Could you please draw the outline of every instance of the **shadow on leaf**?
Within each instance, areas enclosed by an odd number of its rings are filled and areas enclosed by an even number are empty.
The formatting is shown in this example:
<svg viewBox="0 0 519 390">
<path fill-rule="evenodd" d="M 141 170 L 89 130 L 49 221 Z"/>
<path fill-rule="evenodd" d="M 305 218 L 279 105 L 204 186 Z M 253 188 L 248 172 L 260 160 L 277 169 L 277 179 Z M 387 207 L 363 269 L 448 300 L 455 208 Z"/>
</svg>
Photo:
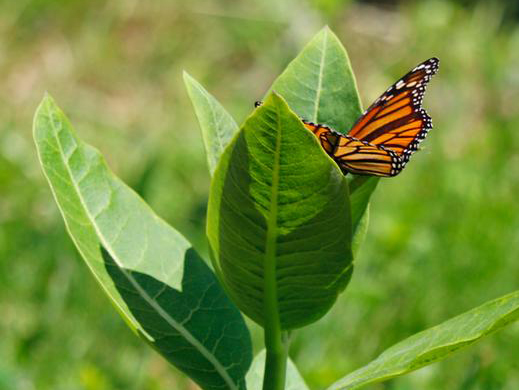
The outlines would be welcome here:
<svg viewBox="0 0 519 390">
<path fill-rule="evenodd" d="M 185 251 L 182 291 L 178 291 L 149 275 L 120 267 L 104 247 L 100 247 L 107 271 L 128 308 L 141 327 L 139 331 L 148 342 L 171 363 L 190 377 L 205 389 L 217 389 L 226 388 L 245 389 L 244 377 L 252 361 L 250 336 L 241 315 L 220 286 L 212 271 L 192 248 Z"/>
</svg>

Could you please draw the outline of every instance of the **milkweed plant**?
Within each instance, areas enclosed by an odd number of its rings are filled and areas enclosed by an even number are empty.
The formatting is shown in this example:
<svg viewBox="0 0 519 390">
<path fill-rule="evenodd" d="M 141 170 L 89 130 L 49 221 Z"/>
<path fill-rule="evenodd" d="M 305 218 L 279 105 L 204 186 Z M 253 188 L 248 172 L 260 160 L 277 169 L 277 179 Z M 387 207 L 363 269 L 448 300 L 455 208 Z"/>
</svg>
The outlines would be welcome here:
<svg viewBox="0 0 519 390">
<path fill-rule="evenodd" d="M 326 26 L 314 37 L 276 80 L 258 108 L 239 126 L 219 102 L 188 74 L 184 72 L 184 81 L 200 125 L 211 177 L 206 229 L 211 262 L 201 257 L 184 236 L 156 215 L 138 195 L 111 172 L 98 151 L 78 138 L 70 123 L 51 97 L 46 95 L 37 110 L 34 121 L 34 135 L 40 161 L 71 238 L 91 272 L 129 327 L 167 360 L 205 390 L 280 389 L 309 389 L 288 355 L 290 334 L 300 328 L 319 320 L 333 305 L 352 277 L 355 256 L 367 230 L 369 201 L 379 179 L 372 176 L 343 175 L 333 160 L 329 158 L 314 135 L 303 126 L 300 117 L 338 129 L 349 128 L 362 112 L 354 78 L 346 51 L 334 34 Z M 366 365 L 330 384 L 328 390 L 353 389 L 401 375 L 437 361 L 499 329 L 519 318 L 519 290 L 482 305 L 397 343 Z M 243 315 L 260 325 L 264 332 L 264 350 L 253 356 L 251 337 Z"/>
</svg>

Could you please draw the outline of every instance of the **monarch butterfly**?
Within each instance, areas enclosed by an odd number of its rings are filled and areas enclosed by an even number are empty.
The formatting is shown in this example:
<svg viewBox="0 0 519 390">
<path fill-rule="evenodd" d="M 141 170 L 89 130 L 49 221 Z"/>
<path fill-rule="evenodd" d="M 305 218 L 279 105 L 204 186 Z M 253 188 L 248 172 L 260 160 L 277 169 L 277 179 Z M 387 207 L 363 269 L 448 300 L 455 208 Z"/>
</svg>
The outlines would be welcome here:
<svg viewBox="0 0 519 390">
<path fill-rule="evenodd" d="M 438 71 L 439 60 L 433 57 L 421 63 L 387 89 L 363 114 L 356 122 L 346 136 L 325 125 L 314 123 L 303 119 L 304 126 L 316 135 L 325 151 L 333 158 L 345 174 L 349 173 L 390 177 L 400 173 L 429 131 L 432 127 L 431 118 L 421 106 L 426 86 L 432 76 Z"/>
</svg>

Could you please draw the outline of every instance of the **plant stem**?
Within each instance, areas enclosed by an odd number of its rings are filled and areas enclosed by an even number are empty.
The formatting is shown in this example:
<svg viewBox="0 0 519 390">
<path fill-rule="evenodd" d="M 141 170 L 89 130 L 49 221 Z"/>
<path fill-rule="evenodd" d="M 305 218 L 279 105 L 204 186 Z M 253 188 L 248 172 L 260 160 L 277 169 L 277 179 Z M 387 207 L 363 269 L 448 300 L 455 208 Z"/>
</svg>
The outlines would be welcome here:
<svg viewBox="0 0 519 390">
<path fill-rule="evenodd" d="M 278 329 L 273 332 L 269 332 L 265 326 L 265 337 L 266 357 L 264 373 L 263 390 L 284 390 L 285 388 L 286 369 L 288 353 L 288 332 L 282 332 L 278 325 Z"/>
</svg>

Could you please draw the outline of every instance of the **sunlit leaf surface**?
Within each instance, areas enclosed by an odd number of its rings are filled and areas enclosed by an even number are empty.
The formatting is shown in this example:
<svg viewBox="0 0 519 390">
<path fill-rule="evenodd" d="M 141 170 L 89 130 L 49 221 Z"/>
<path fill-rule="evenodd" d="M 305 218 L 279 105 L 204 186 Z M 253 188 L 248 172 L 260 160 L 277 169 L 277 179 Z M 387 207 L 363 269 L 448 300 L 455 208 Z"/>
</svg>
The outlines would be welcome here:
<svg viewBox="0 0 519 390">
<path fill-rule="evenodd" d="M 261 390 L 263 382 L 264 369 L 266 354 L 264 349 L 255 356 L 249 371 L 246 376 L 247 386 L 247 390 Z M 285 390 L 308 390 L 308 387 L 292 360 L 289 357 L 287 364 Z"/>
<path fill-rule="evenodd" d="M 519 319 L 519 290 L 512 293 L 484 304 L 434 327 L 416 334 L 393 346 L 384 352 L 376 359 L 367 365 L 355 371 L 331 386 L 328 390 L 356 389 L 368 384 L 385 380 L 404 374 L 445 358 L 460 349 L 476 342 L 488 335 Z"/>
<path fill-rule="evenodd" d="M 350 62 L 344 48 L 336 36 L 329 28 L 325 27 L 312 39 L 273 84 L 272 89 L 284 97 L 289 105 L 300 117 L 314 122 L 326 124 L 340 132 L 346 133 L 355 121 L 362 114 L 361 106 Z"/>
<path fill-rule="evenodd" d="M 148 342 L 168 360 L 193 379 L 204 389 L 245 389 L 244 377 L 252 359 L 250 336 L 240 313 L 224 293 L 212 272 L 184 237 L 157 216 L 134 192 L 108 170 L 103 158 L 97 150 L 79 140 L 67 119 L 51 98 L 46 96 L 35 115 L 34 133 L 40 160 L 71 237 L 86 263 L 116 308 L 131 328 Z"/>
<path fill-rule="evenodd" d="M 346 180 L 336 165 L 328 158 L 315 137 L 306 129 L 280 96 L 272 95 L 245 123 L 237 136 L 225 151 L 214 175 L 209 202 L 207 232 L 216 269 L 243 312 L 260 324 L 264 323 L 264 296 L 273 292 L 268 290 L 275 287 L 281 324 L 283 328 L 299 327 L 320 318 L 332 305 L 349 280 L 352 270 L 350 210 Z"/>
<path fill-rule="evenodd" d="M 273 84 L 272 89 L 284 97 L 289 105 L 301 118 L 318 123 L 325 124 L 342 133 L 347 133 L 353 124 L 362 114 L 361 105 L 351 65 L 345 49 L 337 37 L 329 28 L 325 27 L 312 39 Z M 351 184 L 351 204 L 353 231 L 356 236 L 360 221 L 366 210 L 371 195 L 379 179 L 374 177 L 355 176 Z M 360 229 L 355 241 L 362 242 L 366 229 Z M 363 226 L 367 228 L 367 216 Z"/>
<path fill-rule="evenodd" d="M 238 130 L 238 126 L 234 120 L 221 104 L 192 77 L 186 72 L 184 72 L 184 82 L 195 111 L 201 130 L 208 162 L 210 173 L 213 174 L 220 157 L 232 137 Z"/>
</svg>

